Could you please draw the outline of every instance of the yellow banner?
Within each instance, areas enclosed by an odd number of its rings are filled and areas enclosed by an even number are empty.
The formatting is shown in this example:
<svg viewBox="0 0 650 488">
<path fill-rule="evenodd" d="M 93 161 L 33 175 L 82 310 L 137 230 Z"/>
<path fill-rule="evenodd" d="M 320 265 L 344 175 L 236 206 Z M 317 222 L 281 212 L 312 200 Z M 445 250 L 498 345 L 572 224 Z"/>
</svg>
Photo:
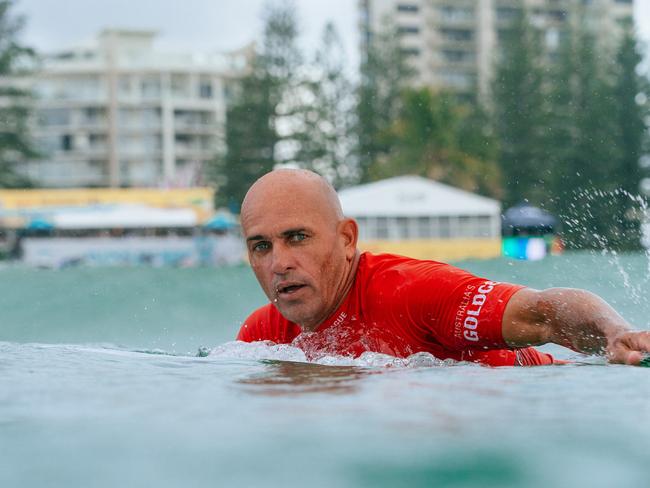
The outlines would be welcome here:
<svg viewBox="0 0 650 488">
<path fill-rule="evenodd" d="M 454 238 L 456 239 L 428 239 L 404 241 L 367 241 L 359 243 L 359 249 L 376 253 L 393 253 L 420 259 L 429 259 L 443 262 L 470 259 L 487 259 L 501 256 L 501 239 L 490 239 L 486 238 L 466 239 Z"/>
<path fill-rule="evenodd" d="M 204 221 L 214 213 L 214 189 L 198 186 L 197 188 L 174 188 L 170 189 L 136 188 L 61 189 L 0 190 L 0 210 L 27 210 L 43 208 L 122 204 L 138 204 L 163 208 L 190 208 L 195 211 L 200 221 Z"/>
</svg>

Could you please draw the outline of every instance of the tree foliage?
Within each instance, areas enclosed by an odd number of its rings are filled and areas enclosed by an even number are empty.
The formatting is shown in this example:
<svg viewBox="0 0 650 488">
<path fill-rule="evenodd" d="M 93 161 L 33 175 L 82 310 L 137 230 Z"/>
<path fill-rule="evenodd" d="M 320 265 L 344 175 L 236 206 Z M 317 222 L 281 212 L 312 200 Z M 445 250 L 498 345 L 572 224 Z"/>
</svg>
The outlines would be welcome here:
<svg viewBox="0 0 650 488">
<path fill-rule="evenodd" d="M 401 95 L 401 107 L 399 115 L 391 126 L 392 150 L 387 156 L 385 162 L 373 176 L 379 178 L 403 174 L 416 174 L 468 190 L 493 195 L 499 194 L 499 173 L 494 159 L 487 149 L 492 143 L 489 135 L 483 134 L 474 128 L 471 120 L 479 116 L 467 106 L 460 105 L 453 96 L 434 92 L 426 88 L 404 90 Z"/>
<path fill-rule="evenodd" d="M 387 21 L 382 30 L 372 35 L 368 42 L 366 53 L 361 65 L 357 99 L 357 154 L 359 163 L 360 179 L 364 183 L 387 173 L 381 167 L 392 147 L 393 139 L 392 127 L 399 114 L 402 90 L 407 87 L 412 80 L 414 73 L 400 47 L 398 31 L 396 27 Z"/>
<path fill-rule="evenodd" d="M 296 45 L 297 25 L 293 9 L 289 3 L 278 6 L 268 6 L 265 15 L 265 29 L 260 51 L 254 54 L 249 72 L 232 89 L 232 99 L 227 109 L 225 139 L 227 149 L 224 155 L 217 158 L 212 173 L 212 178 L 218 186 L 218 203 L 237 211 L 247 190 L 256 179 L 272 169 L 278 161 L 278 145 L 281 141 L 281 118 L 290 116 L 292 100 L 289 94 L 290 89 L 295 88 L 296 73 L 301 63 L 301 55 Z"/>
<path fill-rule="evenodd" d="M 37 152 L 34 148 L 30 135 L 29 121 L 31 110 L 31 95 L 29 91 L 20 87 L 16 81 L 7 81 L 24 74 L 35 57 L 34 51 L 20 43 L 19 36 L 25 22 L 24 18 L 12 15 L 11 10 L 14 3 L 10 0 L 0 0 L 0 79 L 6 82 L 0 81 L 0 187 L 22 187 L 30 185 L 29 181 L 16 171 L 16 167 L 26 159 L 37 156 Z"/>
<path fill-rule="evenodd" d="M 337 188 L 355 183 L 358 179 L 358 170 L 353 153 L 354 140 L 354 101 L 352 84 L 346 74 L 345 52 L 337 30 L 333 24 L 328 23 L 323 31 L 321 47 L 317 51 L 313 64 L 308 70 L 303 97 L 303 109 L 301 113 L 298 135 L 299 143 L 296 159 L 299 166 L 313 170 L 323 175 Z"/>
<path fill-rule="evenodd" d="M 645 119 L 648 110 L 638 104 L 639 99 L 647 100 L 647 83 L 635 72 L 641 60 L 630 21 L 616 53 L 591 28 L 584 7 L 577 6 L 560 37 L 561 43 L 555 52 L 543 49 L 540 37 L 520 4 L 521 14 L 512 24 L 502 46 L 504 54 L 497 67 L 494 89 L 494 119 L 500 147 L 499 162 L 503 178 L 506 206 L 525 200 L 544 206 L 555 212 L 564 223 L 564 235 L 570 247 L 586 248 L 636 249 L 640 244 L 639 210 L 644 204 L 637 191 L 641 175 L 639 163 L 647 137 Z"/>
<path fill-rule="evenodd" d="M 264 35 L 260 48 L 255 54 L 250 71 L 234 88 L 234 95 L 227 111 L 226 136 L 226 154 L 216 159 L 212 178 L 219 186 L 219 203 L 227 204 L 236 211 L 249 186 L 258 178 L 279 164 L 313 169 L 324 175 L 336 186 L 356 181 L 356 170 L 351 156 L 353 133 L 351 118 L 353 114 L 351 84 L 345 75 L 342 45 L 335 28 L 328 24 L 323 35 L 323 44 L 313 64 L 307 64 L 297 45 L 298 28 L 293 5 L 287 2 L 267 6 Z"/>
<path fill-rule="evenodd" d="M 570 246 L 625 250 L 638 249 L 640 244 L 639 204 L 638 186 L 641 178 L 639 160 L 646 132 L 641 109 L 636 102 L 643 88 L 636 69 L 641 59 L 631 30 L 626 31 L 616 54 L 607 53 L 606 48 L 600 45 L 593 32 L 580 21 L 570 32 L 560 52 L 560 58 L 552 85 L 551 95 L 553 114 L 548 144 L 553 174 L 548 190 L 553 208 L 565 223 L 565 235 Z"/>
<path fill-rule="evenodd" d="M 544 56 L 539 32 L 531 24 L 525 10 L 521 4 L 518 13 L 509 29 L 505 33 L 501 48 L 501 56 L 497 63 L 495 81 L 493 86 L 495 125 L 499 140 L 499 162 L 503 179 L 504 195 L 504 206 L 510 206 L 525 200 L 539 204 L 545 199 L 545 183 L 549 175 L 544 146 L 544 136 L 547 123 L 544 95 Z"/>
</svg>

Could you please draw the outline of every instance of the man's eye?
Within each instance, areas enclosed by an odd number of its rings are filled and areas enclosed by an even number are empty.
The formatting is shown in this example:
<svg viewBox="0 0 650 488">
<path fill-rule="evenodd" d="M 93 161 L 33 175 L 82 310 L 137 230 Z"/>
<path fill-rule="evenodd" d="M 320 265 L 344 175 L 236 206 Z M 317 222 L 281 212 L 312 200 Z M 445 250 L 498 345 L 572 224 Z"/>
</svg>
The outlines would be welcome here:
<svg viewBox="0 0 650 488">
<path fill-rule="evenodd" d="M 266 242 L 258 242 L 253 245 L 252 248 L 253 251 L 261 251 L 268 250 L 270 247 L 270 243 Z"/>
<path fill-rule="evenodd" d="M 290 237 L 290 241 L 293 242 L 299 242 L 303 241 L 308 237 L 306 234 L 302 233 L 295 233 L 297 234 L 292 234 Z"/>
</svg>

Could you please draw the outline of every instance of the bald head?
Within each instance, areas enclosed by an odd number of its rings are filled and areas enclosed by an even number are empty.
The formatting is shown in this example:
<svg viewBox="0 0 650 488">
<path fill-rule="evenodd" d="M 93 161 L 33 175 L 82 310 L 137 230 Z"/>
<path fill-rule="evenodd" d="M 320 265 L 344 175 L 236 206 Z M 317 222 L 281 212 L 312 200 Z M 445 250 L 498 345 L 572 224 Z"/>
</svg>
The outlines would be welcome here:
<svg viewBox="0 0 650 488">
<path fill-rule="evenodd" d="M 306 209 L 312 207 L 320 212 L 322 216 L 337 222 L 344 218 L 340 202 L 336 191 L 326 179 L 312 171 L 300 169 L 278 169 L 264 175 L 253 184 L 247 193 L 243 201 L 241 211 L 242 221 L 244 221 L 252 209 L 260 205 L 264 206 L 275 200 L 281 200 L 285 206 L 292 205 L 297 205 Z"/>
</svg>

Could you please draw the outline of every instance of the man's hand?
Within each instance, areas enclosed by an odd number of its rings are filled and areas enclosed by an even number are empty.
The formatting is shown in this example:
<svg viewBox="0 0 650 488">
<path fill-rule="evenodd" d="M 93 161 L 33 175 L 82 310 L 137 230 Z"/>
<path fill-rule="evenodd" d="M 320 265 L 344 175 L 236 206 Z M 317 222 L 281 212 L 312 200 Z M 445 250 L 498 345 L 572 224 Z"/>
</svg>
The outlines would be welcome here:
<svg viewBox="0 0 650 488">
<path fill-rule="evenodd" d="M 631 327 L 615 310 L 599 297 L 585 290 L 555 288 L 541 291 L 530 289 L 522 289 L 513 296 L 506 307 L 503 318 L 503 338 L 512 347 L 523 347 L 548 343 L 554 343 L 584 353 L 605 355 L 610 362 L 634 365 L 650 365 L 650 331 L 633 331 Z"/>
<path fill-rule="evenodd" d="M 647 366 L 650 366 L 650 331 L 635 331 L 633 332 L 625 332 L 609 341 L 607 348 L 606 355 L 610 362 L 634 365 L 638 365 L 643 361 L 648 362 Z"/>
</svg>

